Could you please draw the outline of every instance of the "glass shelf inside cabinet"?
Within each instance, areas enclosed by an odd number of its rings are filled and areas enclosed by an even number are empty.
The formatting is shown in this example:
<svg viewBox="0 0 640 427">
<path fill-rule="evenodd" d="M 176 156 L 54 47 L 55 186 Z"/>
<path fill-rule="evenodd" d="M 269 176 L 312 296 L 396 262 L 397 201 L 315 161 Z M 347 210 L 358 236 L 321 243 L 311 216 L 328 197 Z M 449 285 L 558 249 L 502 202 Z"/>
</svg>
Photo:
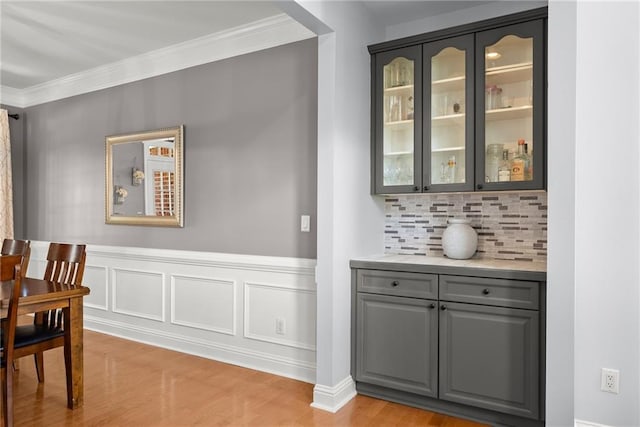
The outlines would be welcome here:
<svg viewBox="0 0 640 427">
<path fill-rule="evenodd" d="M 535 100 L 533 98 L 533 39 L 511 35 L 507 35 L 494 44 L 485 48 L 485 162 L 486 182 L 529 181 L 533 179 L 532 154 L 534 148 L 533 133 L 533 108 Z"/>
<path fill-rule="evenodd" d="M 383 186 L 414 185 L 414 72 L 414 62 L 404 57 L 397 57 L 384 67 L 383 111 L 384 118 L 383 131 Z"/>
<path fill-rule="evenodd" d="M 466 141 L 465 136 L 465 92 L 467 81 L 465 77 L 465 51 L 454 47 L 448 47 L 443 49 L 431 58 L 431 104 L 430 167 L 432 184 L 456 184 L 465 182 Z"/>
<path fill-rule="evenodd" d="M 432 117 L 432 124 L 434 127 L 445 126 L 460 126 L 464 127 L 465 123 L 464 121 L 465 117 L 465 113 L 460 113 L 456 114 L 452 114 L 440 116 L 436 116 Z"/>
<path fill-rule="evenodd" d="M 529 62 L 528 63 L 512 64 L 490 68 L 487 68 L 486 73 L 486 84 L 489 85 L 500 83 L 506 84 L 530 79 L 533 68 L 533 63 Z"/>
<path fill-rule="evenodd" d="M 443 92 L 459 91 L 463 91 L 465 87 L 465 75 L 459 76 L 432 81 L 432 93 L 434 92 L 438 93 Z"/>
<path fill-rule="evenodd" d="M 530 118 L 532 114 L 533 110 L 532 105 L 523 105 L 525 106 L 513 107 L 510 106 L 506 107 L 489 110 L 486 111 L 486 121 L 504 120 L 508 120 L 526 118 Z"/>
</svg>

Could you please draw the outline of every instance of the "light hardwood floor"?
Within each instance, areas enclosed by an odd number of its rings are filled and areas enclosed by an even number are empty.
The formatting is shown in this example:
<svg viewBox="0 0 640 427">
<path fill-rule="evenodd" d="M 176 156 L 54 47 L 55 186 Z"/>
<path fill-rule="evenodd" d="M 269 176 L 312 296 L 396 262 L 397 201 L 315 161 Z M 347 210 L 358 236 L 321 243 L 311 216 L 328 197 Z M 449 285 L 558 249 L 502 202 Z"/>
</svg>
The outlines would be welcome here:
<svg viewBox="0 0 640 427">
<path fill-rule="evenodd" d="M 61 349 L 45 352 L 45 383 L 38 385 L 32 358 L 21 358 L 20 370 L 16 375 L 16 397 L 15 412 L 16 426 L 267 426 L 425 426 L 476 427 L 480 424 L 359 395 L 335 414 L 310 407 L 313 385 L 265 373 L 146 345 L 90 331 L 85 331 L 84 357 L 85 373 L 84 407 L 72 411 L 66 408 L 63 355 Z"/>
</svg>

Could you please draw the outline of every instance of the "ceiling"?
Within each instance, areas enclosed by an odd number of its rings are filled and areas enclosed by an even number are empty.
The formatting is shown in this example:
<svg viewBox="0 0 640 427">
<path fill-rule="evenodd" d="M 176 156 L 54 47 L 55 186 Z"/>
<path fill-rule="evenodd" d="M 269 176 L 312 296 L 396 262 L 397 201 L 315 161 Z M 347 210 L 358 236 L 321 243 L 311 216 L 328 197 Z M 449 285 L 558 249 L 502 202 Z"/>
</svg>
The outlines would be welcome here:
<svg viewBox="0 0 640 427">
<path fill-rule="evenodd" d="M 362 3 L 386 26 L 396 25 L 433 16 L 440 15 L 496 1 L 496 0 L 487 1 L 475 0 L 450 0 L 446 1 L 438 0 L 432 0 L 420 1 L 416 0 L 402 1 L 397 0 L 393 1 L 374 0 L 370 1 L 363 0 Z"/>
<path fill-rule="evenodd" d="M 2 1 L 0 5 L 1 21 L 1 85 L 21 89 L 75 73 L 136 56 L 144 53 L 204 36 L 282 13 L 269 2 L 229 1 L 206 2 L 202 1 L 43 1 Z"/>
<path fill-rule="evenodd" d="M 19 90 L 31 88 L 62 78 L 166 48 L 282 15 L 277 2 L 265 1 L 95 1 L 50 1 L 0 0 L 0 86 Z M 452 0 L 446 1 L 360 1 L 383 25 L 394 25 L 470 7 L 489 2 Z"/>
</svg>

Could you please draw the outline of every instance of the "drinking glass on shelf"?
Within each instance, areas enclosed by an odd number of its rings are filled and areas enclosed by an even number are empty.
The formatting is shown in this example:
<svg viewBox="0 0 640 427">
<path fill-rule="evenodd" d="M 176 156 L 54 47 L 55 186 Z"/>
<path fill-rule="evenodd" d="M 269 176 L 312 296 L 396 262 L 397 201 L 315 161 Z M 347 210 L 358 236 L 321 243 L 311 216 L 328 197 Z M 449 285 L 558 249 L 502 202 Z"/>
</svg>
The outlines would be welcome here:
<svg viewBox="0 0 640 427">
<path fill-rule="evenodd" d="M 450 98 L 448 94 L 444 94 L 442 97 L 442 102 L 439 115 L 444 116 L 451 114 L 450 113 L 450 107 L 449 109 Z"/>
<path fill-rule="evenodd" d="M 399 65 L 398 72 L 398 85 L 401 86 L 405 86 L 407 83 L 407 75 L 408 71 L 407 69 L 407 65 L 404 61 Z"/>
<path fill-rule="evenodd" d="M 388 121 L 391 122 L 399 121 L 400 119 L 400 107 L 401 109 L 399 96 L 395 95 L 389 96 L 390 100 L 389 119 Z"/>
<path fill-rule="evenodd" d="M 485 178 L 487 182 L 498 182 L 498 172 L 500 164 L 502 160 L 502 153 L 504 148 L 504 144 L 489 144 L 486 151 L 486 163 L 485 168 L 486 176 Z"/>
<path fill-rule="evenodd" d="M 414 118 L 414 100 L 413 96 L 409 95 L 407 98 L 406 107 L 406 119 L 409 120 L 413 120 Z"/>
<path fill-rule="evenodd" d="M 440 169 L 440 183 L 444 183 L 447 182 L 447 175 L 446 170 L 447 172 L 446 166 L 444 162 L 441 162 Z"/>
<path fill-rule="evenodd" d="M 502 88 L 495 85 L 491 85 L 486 88 L 486 109 L 489 110 L 497 109 L 502 107 Z"/>
<path fill-rule="evenodd" d="M 385 82 L 386 88 L 392 88 L 398 85 L 398 65 L 395 61 L 385 66 Z"/>
</svg>

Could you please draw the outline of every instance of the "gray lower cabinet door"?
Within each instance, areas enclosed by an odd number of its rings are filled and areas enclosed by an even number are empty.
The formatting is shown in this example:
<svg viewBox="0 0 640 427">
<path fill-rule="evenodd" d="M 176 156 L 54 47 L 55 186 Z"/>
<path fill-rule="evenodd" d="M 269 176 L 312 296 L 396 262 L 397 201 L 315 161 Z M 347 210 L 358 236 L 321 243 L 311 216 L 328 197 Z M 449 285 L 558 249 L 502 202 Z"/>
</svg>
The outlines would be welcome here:
<svg viewBox="0 0 640 427">
<path fill-rule="evenodd" d="M 438 313 L 436 301 L 361 293 L 357 293 L 356 346 L 356 380 L 431 397 L 437 396 L 437 363 Z"/>
<path fill-rule="evenodd" d="M 537 419 L 539 411 L 539 337 L 538 318 L 540 314 L 536 311 L 458 303 L 440 302 L 439 398 L 446 400 L 525 417 Z"/>
</svg>

